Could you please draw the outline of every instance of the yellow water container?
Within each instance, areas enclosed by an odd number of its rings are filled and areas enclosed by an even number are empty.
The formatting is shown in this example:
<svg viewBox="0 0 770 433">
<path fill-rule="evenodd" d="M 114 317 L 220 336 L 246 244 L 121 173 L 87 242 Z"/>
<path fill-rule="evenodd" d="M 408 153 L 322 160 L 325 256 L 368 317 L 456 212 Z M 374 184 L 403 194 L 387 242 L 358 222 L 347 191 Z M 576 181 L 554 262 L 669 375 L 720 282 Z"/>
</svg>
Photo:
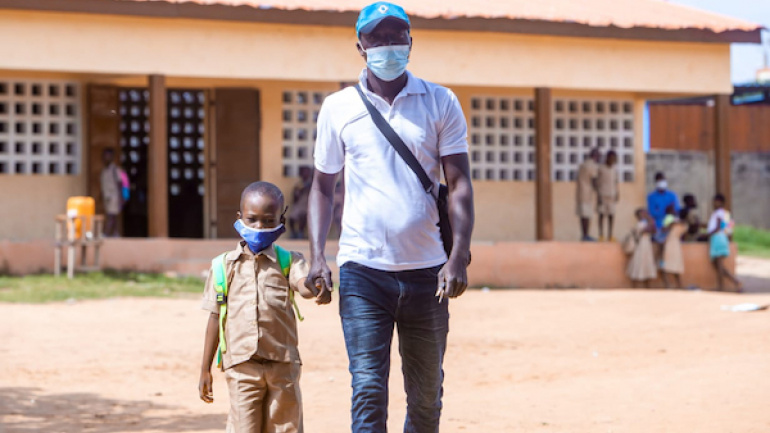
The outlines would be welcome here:
<svg viewBox="0 0 770 433">
<path fill-rule="evenodd" d="M 79 217 L 74 220 L 75 226 L 75 238 L 78 239 L 82 238 L 85 230 L 85 236 L 90 238 L 92 234 L 93 217 L 95 214 L 95 202 L 92 197 L 84 196 L 74 196 L 67 199 L 67 216 L 71 218 L 74 217 Z"/>
</svg>

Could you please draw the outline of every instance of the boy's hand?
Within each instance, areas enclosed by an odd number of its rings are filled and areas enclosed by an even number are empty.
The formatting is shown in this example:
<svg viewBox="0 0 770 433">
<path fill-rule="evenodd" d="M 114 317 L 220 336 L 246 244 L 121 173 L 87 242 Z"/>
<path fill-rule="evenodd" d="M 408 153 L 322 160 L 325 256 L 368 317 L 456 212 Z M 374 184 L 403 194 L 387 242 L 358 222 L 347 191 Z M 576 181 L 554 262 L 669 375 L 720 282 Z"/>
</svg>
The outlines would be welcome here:
<svg viewBox="0 0 770 433">
<path fill-rule="evenodd" d="M 333 284 L 331 276 L 331 272 L 324 258 L 313 263 L 308 276 L 304 284 L 312 291 L 317 294 L 316 297 L 316 303 L 320 305 L 331 303 L 332 298 L 331 292 L 333 289 Z"/>
<path fill-rule="evenodd" d="M 323 278 L 317 278 L 315 282 L 314 288 L 316 293 L 316 304 L 321 305 L 329 304 L 332 300 L 332 296 L 331 292 L 333 288 L 328 286 L 326 280 Z"/>
<path fill-rule="evenodd" d="M 201 374 L 199 384 L 199 392 L 201 400 L 207 403 L 213 403 L 214 400 L 213 395 L 213 389 L 212 385 L 213 381 L 210 371 L 202 371 Z"/>
</svg>

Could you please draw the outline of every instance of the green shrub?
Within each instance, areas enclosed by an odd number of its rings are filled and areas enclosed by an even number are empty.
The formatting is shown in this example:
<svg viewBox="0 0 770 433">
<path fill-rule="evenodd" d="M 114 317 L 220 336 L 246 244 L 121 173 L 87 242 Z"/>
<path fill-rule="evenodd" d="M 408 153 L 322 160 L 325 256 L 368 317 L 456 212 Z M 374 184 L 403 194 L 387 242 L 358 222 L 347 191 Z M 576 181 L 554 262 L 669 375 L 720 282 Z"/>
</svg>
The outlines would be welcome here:
<svg viewBox="0 0 770 433">
<path fill-rule="evenodd" d="M 740 254 L 750 255 L 764 257 L 770 257 L 770 231 L 766 230 L 758 229 L 748 226 L 737 225 L 733 234 L 733 240 L 738 246 L 738 250 Z"/>
</svg>

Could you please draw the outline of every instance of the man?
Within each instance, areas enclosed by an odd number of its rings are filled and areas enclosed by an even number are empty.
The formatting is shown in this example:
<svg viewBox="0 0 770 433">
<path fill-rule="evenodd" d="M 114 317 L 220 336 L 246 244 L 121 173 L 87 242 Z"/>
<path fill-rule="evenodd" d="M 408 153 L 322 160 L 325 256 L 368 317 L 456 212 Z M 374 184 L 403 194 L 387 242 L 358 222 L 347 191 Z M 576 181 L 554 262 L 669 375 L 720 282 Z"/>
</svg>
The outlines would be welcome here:
<svg viewBox="0 0 770 433">
<path fill-rule="evenodd" d="M 598 192 L 597 178 L 599 169 L 600 155 L 599 150 L 595 148 L 590 151 L 588 158 L 578 168 L 576 191 L 576 211 L 580 220 L 582 237 L 581 241 L 595 241 L 595 239 L 589 236 L 590 219 L 594 216 L 594 210 L 597 205 L 597 190 Z"/>
<path fill-rule="evenodd" d="M 312 182 L 312 167 L 308 166 L 301 166 L 299 169 L 299 176 L 300 178 L 293 188 L 292 197 L 292 205 L 289 214 L 289 221 L 290 237 L 293 239 L 306 239 L 306 232 L 308 205 L 308 200 L 310 189 Z"/>
<path fill-rule="evenodd" d="M 348 88 L 327 97 L 319 113 L 315 160 L 316 171 L 309 201 L 309 227 L 311 246 L 311 268 L 308 280 L 322 292 L 332 289 L 331 274 L 324 257 L 325 239 L 330 227 L 336 174 L 344 168 L 344 209 L 337 261 L 340 266 L 340 313 L 352 378 L 352 432 L 386 432 L 391 339 L 397 325 L 407 402 L 404 432 L 438 432 L 442 404 L 443 360 L 448 329 L 448 298 L 458 297 L 466 290 L 470 240 L 474 220 L 472 191 L 467 153 L 467 125 L 456 96 L 448 89 L 420 79 L 405 71 L 412 45 L 409 19 L 401 7 L 381 1 L 363 8 L 357 21 L 358 51 L 368 65 L 359 76 L 362 93 L 378 110 L 418 160 L 437 190 L 442 167 L 449 187 L 449 211 L 455 245 L 447 258 L 437 226 L 439 219 L 435 197 L 424 190 L 418 178 L 376 126 L 356 88 Z"/>
<path fill-rule="evenodd" d="M 649 194 L 647 199 L 648 211 L 654 220 L 658 231 L 662 228 L 664 219 L 666 215 L 666 210 L 669 205 L 673 205 L 677 215 L 680 213 L 680 207 L 678 197 L 674 192 L 669 190 L 666 178 L 664 173 L 658 172 L 655 176 L 655 190 Z"/>
</svg>

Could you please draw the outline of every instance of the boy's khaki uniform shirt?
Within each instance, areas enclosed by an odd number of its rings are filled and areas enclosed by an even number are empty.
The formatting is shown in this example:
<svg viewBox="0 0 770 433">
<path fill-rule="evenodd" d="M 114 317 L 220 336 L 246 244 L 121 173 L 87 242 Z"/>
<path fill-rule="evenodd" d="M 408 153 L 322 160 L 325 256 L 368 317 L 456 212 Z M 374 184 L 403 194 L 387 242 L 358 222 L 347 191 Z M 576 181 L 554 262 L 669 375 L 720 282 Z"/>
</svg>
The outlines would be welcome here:
<svg viewBox="0 0 770 433">
<path fill-rule="evenodd" d="M 299 281 L 307 276 L 309 267 L 302 254 L 292 251 L 292 261 L 288 280 L 284 277 L 272 246 L 256 255 L 241 241 L 236 249 L 226 254 L 226 274 L 228 283 L 227 318 L 225 325 L 226 352 L 223 353 L 223 368 L 226 369 L 254 358 L 258 360 L 301 363 L 298 350 L 298 341 L 295 315 L 289 296 L 289 290 L 295 289 Z M 211 271 L 205 285 L 202 308 L 219 315 L 219 306 L 216 301 L 216 291 Z"/>
<path fill-rule="evenodd" d="M 605 164 L 599 166 L 597 179 L 599 196 L 603 199 L 608 198 L 614 201 L 617 196 L 618 192 L 619 174 L 616 166 L 609 167 Z"/>
<path fill-rule="evenodd" d="M 576 181 L 576 193 L 577 215 L 584 218 L 590 218 L 593 214 L 597 199 L 596 192 L 592 180 L 597 177 L 599 166 L 594 160 L 588 159 L 579 166 Z"/>
</svg>

